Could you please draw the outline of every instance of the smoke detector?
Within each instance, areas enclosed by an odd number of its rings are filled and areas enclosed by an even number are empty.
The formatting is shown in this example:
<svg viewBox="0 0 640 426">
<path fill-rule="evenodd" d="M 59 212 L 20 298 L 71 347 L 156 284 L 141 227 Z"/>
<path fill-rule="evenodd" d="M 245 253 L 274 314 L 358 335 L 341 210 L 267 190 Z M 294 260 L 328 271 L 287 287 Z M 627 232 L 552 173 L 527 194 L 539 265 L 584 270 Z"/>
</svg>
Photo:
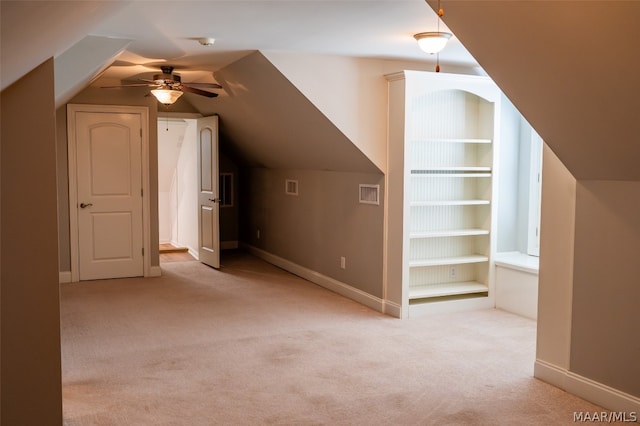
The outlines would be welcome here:
<svg viewBox="0 0 640 426">
<path fill-rule="evenodd" d="M 212 38 L 202 37 L 204 38 L 200 38 L 197 40 L 201 45 L 206 46 L 210 46 L 214 44 L 216 39 Z"/>
</svg>

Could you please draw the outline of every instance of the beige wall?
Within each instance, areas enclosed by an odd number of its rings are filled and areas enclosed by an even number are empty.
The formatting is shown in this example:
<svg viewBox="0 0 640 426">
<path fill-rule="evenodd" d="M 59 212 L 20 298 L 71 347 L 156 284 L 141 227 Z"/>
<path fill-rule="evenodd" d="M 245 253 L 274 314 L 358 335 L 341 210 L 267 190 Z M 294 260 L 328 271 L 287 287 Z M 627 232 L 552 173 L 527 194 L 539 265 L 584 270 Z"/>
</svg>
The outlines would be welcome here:
<svg viewBox="0 0 640 426">
<path fill-rule="evenodd" d="M 433 71 L 436 64 L 420 61 L 380 60 L 327 55 L 307 54 L 285 52 L 263 51 L 262 53 L 337 127 L 382 171 L 387 171 L 387 82 L 384 75 L 405 70 L 414 70 Z M 473 74 L 475 70 L 469 67 L 445 65 L 442 71 L 450 73 Z"/>
<path fill-rule="evenodd" d="M 384 175 L 374 174 L 302 170 L 250 169 L 245 171 L 241 194 L 241 238 L 244 242 L 380 298 L 382 297 L 383 245 L 384 204 L 376 205 L 358 204 L 359 184 L 380 184 L 382 199 L 384 191 Z M 299 183 L 299 196 L 285 195 L 285 179 L 296 179 Z M 340 260 L 342 256 L 346 257 L 346 269 L 340 269 Z M 260 230 L 260 240 L 255 234 Z"/>
<path fill-rule="evenodd" d="M 577 186 L 576 227 L 570 368 L 573 372 L 640 398 L 640 333 L 639 324 L 640 280 L 638 270 L 638 256 L 640 252 L 640 182 L 610 181 L 579 181 Z"/>
<path fill-rule="evenodd" d="M 575 220 L 576 181 L 552 151 L 545 145 L 543 152 L 543 165 L 541 223 L 541 241 L 539 274 L 537 351 L 536 358 L 560 368 L 568 369 L 570 348 L 573 274 Z"/>
<path fill-rule="evenodd" d="M 68 102 L 74 104 L 123 105 L 149 107 L 149 149 L 150 215 L 151 266 L 159 266 L 158 205 L 157 191 L 158 185 L 158 171 L 157 164 L 158 160 L 157 143 L 157 112 L 158 102 L 152 96 L 144 97 L 148 92 L 148 88 L 115 89 L 111 90 L 89 87 Z M 68 197 L 68 175 L 66 113 L 66 106 L 58 109 L 56 113 L 58 126 L 57 130 L 58 168 L 58 181 L 59 209 L 61 220 L 59 231 L 60 235 L 59 249 L 60 253 L 60 271 L 70 271 L 70 255 Z"/>
<path fill-rule="evenodd" d="M 59 293 L 58 280 L 58 223 L 57 219 L 55 117 L 53 78 L 53 58 L 44 63 L 3 91 L 1 95 L 2 124 L 1 131 L 1 230 L 1 343 L 2 417 L 0 423 L 8 425 L 51 425 L 62 424 Z"/>
<path fill-rule="evenodd" d="M 544 151 L 539 297 L 536 376 L 560 386 L 578 386 L 573 382 L 565 385 L 565 372 L 569 372 L 634 396 L 640 397 L 640 366 L 637 361 L 640 357 L 640 345 L 638 341 L 638 311 L 637 302 L 640 298 L 640 289 L 637 278 L 637 255 L 640 251 L 640 182 L 576 180 L 549 148 L 545 146 Z M 590 396 L 583 386 L 575 389 L 585 398 Z"/>
</svg>

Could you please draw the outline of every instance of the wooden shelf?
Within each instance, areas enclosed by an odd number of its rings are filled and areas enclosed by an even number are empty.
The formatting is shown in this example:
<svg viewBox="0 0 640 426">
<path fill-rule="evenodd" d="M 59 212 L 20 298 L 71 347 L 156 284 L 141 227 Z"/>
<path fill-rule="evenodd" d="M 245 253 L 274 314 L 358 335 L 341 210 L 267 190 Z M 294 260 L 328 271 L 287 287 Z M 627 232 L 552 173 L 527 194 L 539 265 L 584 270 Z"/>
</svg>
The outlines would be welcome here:
<svg viewBox="0 0 640 426">
<path fill-rule="evenodd" d="M 409 299 L 416 299 L 438 297 L 488 292 L 488 286 L 484 284 L 476 282 L 456 282 L 452 283 L 446 283 L 421 286 L 417 286 L 409 289 Z"/>
<path fill-rule="evenodd" d="M 480 172 L 474 173 L 475 172 L 465 173 L 415 173 L 412 170 L 411 177 L 422 178 L 449 178 L 453 177 L 458 178 L 478 178 L 491 177 L 491 173 L 484 173 Z"/>
<path fill-rule="evenodd" d="M 489 139 L 469 138 L 428 138 L 424 139 L 414 139 L 410 142 L 421 143 L 458 143 L 479 144 L 491 144 L 493 140 Z"/>
<path fill-rule="evenodd" d="M 451 257 L 435 258 L 412 260 L 409 263 L 409 267 L 417 267 L 434 266 L 447 265 L 460 264 L 479 263 L 486 262 L 490 259 L 486 256 L 482 255 L 469 255 L 465 256 L 459 256 Z"/>
<path fill-rule="evenodd" d="M 452 229 L 450 230 L 430 231 L 410 233 L 410 238 L 413 239 L 444 237 L 468 236 L 488 235 L 490 231 L 483 229 Z"/>
<path fill-rule="evenodd" d="M 487 200 L 483 200 L 475 199 L 473 200 L 443 200 L 435 201 L 437 200 L 421 201 L 416 201 L 410 202 L 410 207 L 438 206 L 454 206 L 477 205 L 489 205 L 491 201 Z"/>
<path fill-rule="evenodd" d="M 429 174 L 432 172 L 453 171 L 476 172 L 491 172 L 491 167 L 487 166 L 431 166 L 418 169 L 411 169 L 411 175 Z"/>
</svg>

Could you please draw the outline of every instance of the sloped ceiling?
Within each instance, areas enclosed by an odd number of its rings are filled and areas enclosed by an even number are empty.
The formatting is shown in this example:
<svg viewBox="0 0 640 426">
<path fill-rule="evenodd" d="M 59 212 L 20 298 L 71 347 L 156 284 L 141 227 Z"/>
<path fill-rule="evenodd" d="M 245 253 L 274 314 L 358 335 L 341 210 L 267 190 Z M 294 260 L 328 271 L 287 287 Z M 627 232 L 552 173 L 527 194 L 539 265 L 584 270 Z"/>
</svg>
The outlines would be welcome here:
<svg viewBox="0 0 640 426">
<path fill-rule="evenodd" d="M 55 104 L 57 108 L 65 104 L 75 95 L 88 85 L 91 81 L 99 76 L 122 52 L 128 45 L 130 41 L 126 40 L 92 36 L 87 36 L 56 58 L 54 63 L 55 95 Z"/>
<path fill-rule="evenodd" d="M 379 169 L 270 62 L 261 53 L 256 51 L 214 73 L 217 81 L 225 88 L 225 93 L 211 103 L 207 98 L 191 97 L 190 102 L 204 115 L 219 113 L 221 132 L 234 144 L 234 149 L 247 165 L 256 167 L 281 168 L 379 173 Z"/>
<path fill-rule="evenodd" d="M 640 1 L 501 1 L 457 0 L 443 1 L 445 22 L 578 179 L 640 180 L 640 103 L 636 101 L 640 92 L 638 41 L 640 37 Z M 220 45 L 233 40 L 228 46 L 237 54 L 242 49 L 258 48 L 277 49 L 280 45 L 259 46 L 265 13 L 269 12 L 268 28 L 272 43 L 288 41 L 287 48 L 302 51 L 312 46 L 315 53 L 334 53 L 324 50 L 340 44 L 353 47 L 381 48 L 386 51 L 368 51 L 367 56 L 388 56 L 388 51 L 416 52 L 411 34 L 429 27 L 432 15 L 421 15 L 427 7 L 422 0 L 336 2 L 300 1 L 291 9 L 291 2 L 264 1 L 164 2 L 167 6 L 180 4 L 181 26 L 160 24 L 170 19 L 161 7 L 148 8 L 149 1 L 3 1 L 1 5 L 1 81 L 3 89 L 50 56 L 59 56 L 95 30 L 103 37 L 126 36 L 150 52 L 167 46 L 179 53 L 189 51 L 194 43 L 190 36 L 201 35 L 206 28 L 216 31 L 211 19 L 220 21 L 219 29 L 229 31 L 227 39 L 220 33 Z M 280 88 L 267 95 L 259 73 L 244 66 L 242 60 L 218 75 L 231 83 L 250 87 L 251 91 L 243 94 L 239 89 L 232 93 L 239 106 L 230 107 L 225 100 L 220 113 L 229 114 L 228 123 L 221 124 L 252 164 L 283 166 L 282 158 L 294 159 L 302 167 L 337 169 L 371 169 L 368 160 L 358 159 L 357 148 L 336 149 L 332 144 L 345 138 L 334 128 L 330 139 L 319 122 L 325 119 L 320 113 L 315 119 L 286 116 L 290 111 L 265 100 L 293 96 L 293 103 L 307 111 L 312 109 L 293 87 Z M 337 161 L 329 166 L 327 152 L 307 151 L 313 159 L 301 159 L 303 151 L 293 130 L 311 130 L 305 139 L 336 153 Z M 200 64 L 218 61 L 191 53 L 177 59 L 185 66 L 193 59 Z M 285 114 L 280 120 L 289 121 L 289 131 L 272 129 L 276 111 Z M 247 140 L 254 141 L 257 134 L 266 137 L 265 143 L 251 155 Z M 302 39 L 286 29 L 305 27 L 310 18 L 315 31 L 301 31 Z M 353 30 L 364 22 L 377 28 L 366 32 Z M 352 19 L 354 28 L 344 24 L 348 13 L 363 19 Z M 238 123 L 250 114 L 256 123 L 243 126 Z M 257 63 L 256 70 L 268 70 L 268 63 Z M 266 146 L 271 144 L 279 150 L 273 153 Z M 438 0 L 427 0 L 433 9 Z M 449 47 L 440 57 L 444 63 Z M 258 114 L 257 105 L 267 109 Z M 210 6 L 215 12 L 203 13 Z M 157 28 L 150 37 L 149 28 Z M 382 12 L 388 19 L 379 19 Z"/>
<path fill-rule="evenodd" d="M 638 43 L 640 39 L 640 1 L 496 1 L 457 0 L 445 2 L 445 21 L 485 70 L 496 82 L 577 179 L 640 180 L 640 58 Z M 429 0 L 431 6 L 436 7 L 436 1 Z"/>
<path fill-rule="evenodd" d="M 125 6 L 129 2 L 119 1 L 13 1 L 1 0 L 0 5 L 0 17 L 1 39 L 0 57 L 1 71 L 0 90 L 4 89 L 48 58 L 58 56 L 83 39 L 100 22 Z"/>
</svg>

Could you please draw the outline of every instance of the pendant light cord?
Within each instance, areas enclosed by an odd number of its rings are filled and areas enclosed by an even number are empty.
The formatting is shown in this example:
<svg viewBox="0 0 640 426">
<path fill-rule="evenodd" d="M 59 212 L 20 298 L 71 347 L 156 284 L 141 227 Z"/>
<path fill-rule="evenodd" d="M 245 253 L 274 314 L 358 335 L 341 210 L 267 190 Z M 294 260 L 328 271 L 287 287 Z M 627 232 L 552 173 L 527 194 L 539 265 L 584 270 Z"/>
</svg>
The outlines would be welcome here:
<svg viewBox="0 0 640 426">
<path fill-rule="evenodd" d="M 444 13 L 442 7 L 441 9 L 440 0 L 438 0 L 438 10 L 437 12 L 438 16 L 437 27 L 437 31 L 440 32 L 440 20 Z M 436 63 L 435 72 L 440 72 L 439 56 L 439 52 L 437 52 L 436 55 Z"/>
</svg>

